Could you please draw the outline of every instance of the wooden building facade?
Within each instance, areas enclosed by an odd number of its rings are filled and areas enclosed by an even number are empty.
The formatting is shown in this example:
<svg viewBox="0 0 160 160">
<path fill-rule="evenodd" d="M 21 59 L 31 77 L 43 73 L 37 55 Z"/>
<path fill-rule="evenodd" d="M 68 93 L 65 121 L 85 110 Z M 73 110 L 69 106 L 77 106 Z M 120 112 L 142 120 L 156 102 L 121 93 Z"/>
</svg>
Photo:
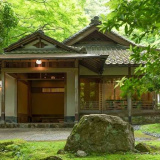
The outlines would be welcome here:
<svg viewBox="0 0 160 160">
<path fill-rule="evenodd" d="M 64 41 L 63 43 L 59 42 L 52 38 L 47 36 L 41 31 L 37 31 L 13 44 L 4 50 L 4 54 L 0 55 L 1 65 L 1 80 L 2 84 L 1 89 L 1 111 L 1 122 L 31 123 L 60 122 L 71 122 L 78 121 L 81 115 L 94 113 L 95 114 L 100 113 L 118 115 L 123 117 L 128 115 L 127 98 L 121 98 L 120 88 L 115 88 L 116 81 L 124 76 L 134 76 L 134 71 L 137 65 L 132 61 L 129 60 L 130 53 L 128 49 L 130 45 L 135 45 L 134 43 L 113 32 L 107 33 L 102 33 L 98 31 L 99 20 L 95 17 L 88 26 Z M 143 94 L 140 101 L 135 94 L 132 98 L 132 113 L 134 116 L 138 115 L 153 114 L 157 113 L 156 102 L 156 95 L 152 93 Z"/>
</svg>

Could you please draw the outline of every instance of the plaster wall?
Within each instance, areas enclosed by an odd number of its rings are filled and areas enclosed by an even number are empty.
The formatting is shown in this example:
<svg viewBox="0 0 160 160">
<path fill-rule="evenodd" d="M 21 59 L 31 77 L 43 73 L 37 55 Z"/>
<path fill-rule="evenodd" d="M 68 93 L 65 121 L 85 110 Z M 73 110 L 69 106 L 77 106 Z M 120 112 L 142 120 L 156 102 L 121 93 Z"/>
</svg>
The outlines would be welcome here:
<svg viewBox="0 0 160 160">
<path fill-rule="evenodd" d="M 5 79 L 5 113 L 6 117 L 17 117 L 17 83 L 16 79 L 6 74 Z"/>
<path fill-rule="evenodd" d="M 76 106 L 75 101 L 75 72 L 71 71 L 67 73 L 67 89 L 66 87 L 67 91 L 67 101 L 66 99 L 67 103 L 67 106 L 65 112 L 65 116 L 67 116 L 71 117 L 75 116 L 75 104 Z"/>
<path fill-rule="evenodd" d="M 103 75 L 128 75 L 128 67 L 111 67 L 105 66 L 104 70 Z"/>
<path fill-rule="evenodd" d="M 35 47 L 34 45 L 40 41 L 38 40 L 36 40 L 32 42 L 26 45 L 25 44 L 24 50 L 27 49 L 37 49 L 36 45 Z M 44 40 L 41 40 L 41 43 L 42 41 L 45 45 L 46 43 L 46 46 L 44 46 L 44 49 L 52 49 L 56 47 L 56 45 L 54 45 Z"/>
<path fill-rule="evenodd" d="M 113 67 L 105 66 L 104 69 L 103 75 L 128 75 L 128 67 Z M 98 75 L 98 74 L 94 72 L 83 66 L 80 66 L 80 75 L 89 75 L 91 76 L 96 75 L 94 76 Z"/>
<path fill-rule="evenodd" d="M 82 75 L 92 75 L 90 76 L 94 75 L 98 75 L 98 74 L 92 71 L 85 67 L 80 65 L 80 69 L 79 74 Z"/>
</svg>

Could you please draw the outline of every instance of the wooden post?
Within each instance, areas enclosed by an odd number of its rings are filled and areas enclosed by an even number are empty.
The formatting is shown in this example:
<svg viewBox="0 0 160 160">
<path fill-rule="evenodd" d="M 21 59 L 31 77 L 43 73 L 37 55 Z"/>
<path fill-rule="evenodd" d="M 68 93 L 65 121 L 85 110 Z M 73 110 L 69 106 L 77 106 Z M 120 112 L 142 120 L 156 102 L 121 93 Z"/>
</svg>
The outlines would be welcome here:
<svg viewBox="0 0 160 160">
<path fill-rule="evenodd" d="M 102 81 L 100 79 L 99 84 L 99 110 L 101 114 L 102 112 Z"/>
<path fill-rule="evenodd" d="M 79 97 L 78 99 L 79 95 L 79 89 L 78 91 L 79 85 L 78 85 L 79 83 L 78 79 L 79 81 L 79 77 L 78 72 L 79 74 L 78 69 L 78 60 L 76 60 L 75 63 L 75 69 L 76 67 L 75 74 L 75 122 L 78 122 L 79 118 L 79 101 L 78 103 Z"/>
<path fill-rule="evenodd" d="M 153 103 L 153 107 L 155 110 L 158 109 L 158 96 L 157 98 L 158 94 L 155 92 L 153 92 L 153 96 L 152 99 Z"/>
<path fill-rule="evenodd" d="M 132 97 L 130 96 L 132 96 L 130 92 L 129 92 L 127 96 L 128 112 L 128 120 L 131 125 L 132 122 Z M 128 69 L 128 78 L 132 77 L 131 76 L 131 67 L 129 64 Z"/>
<path fill-rule="evenodd" d="M 128 112 L 128 120 L 131 125 L 132 122 L 132 102 L 131 93 L 129 92 L 127 96 Z"/>
<path fill-rule="evenodd" d="M 102 80 L 102 113 L 104 113 L 105 109 L 105 82 L 103 78 Z"/>
<path fill-rule="evenodd" d="M 1 73 L 2 87 L 1 101 L 1 123 L 5 123 L 5 72 L 2 71 Z"/>
</svg>

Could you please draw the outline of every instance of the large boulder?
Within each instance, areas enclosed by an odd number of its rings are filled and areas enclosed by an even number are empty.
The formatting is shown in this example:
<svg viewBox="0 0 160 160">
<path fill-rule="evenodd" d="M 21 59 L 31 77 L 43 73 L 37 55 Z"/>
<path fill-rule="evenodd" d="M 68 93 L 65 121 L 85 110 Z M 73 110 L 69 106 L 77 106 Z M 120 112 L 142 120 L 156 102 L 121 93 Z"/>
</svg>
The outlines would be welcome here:
<svg viewBox="0 0 160 160">
<path fill-rule="evenodd" d="M 123 152 L 129 151 L 133 151 L 134 149 L 134 141 L 135 143 L 134 135 L 134 131 L 132 126 L 128 123 L 122 120 L 120 117 L 102 114 L 90 114 L 92 115 L 87 115 L 82 117 L 80 121 L 74 127 L 69 137 L 68 138 L 64 149 L 67 151 L 75 152 L 79 150 L 82 150 L 88 153 L 93 152 L 101 152 L 106 153 L 104 152 L 109 152 L 113 153 L 119 151 L 125 151 Z"/>
</svg>

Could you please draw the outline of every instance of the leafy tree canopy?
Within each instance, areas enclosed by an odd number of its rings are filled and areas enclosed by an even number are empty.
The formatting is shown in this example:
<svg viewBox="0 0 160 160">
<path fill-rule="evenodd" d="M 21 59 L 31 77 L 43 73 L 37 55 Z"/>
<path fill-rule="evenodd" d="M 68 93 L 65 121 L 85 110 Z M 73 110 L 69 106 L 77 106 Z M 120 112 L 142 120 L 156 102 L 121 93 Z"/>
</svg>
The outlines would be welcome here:
<svg viewBox="0 0 160 160">
<path fill-rule="evenodd" d="M 124 85 L 121 87 L 123 91 L 127 93 L 129 91 L 136 92 L 136 87 L 143 91 L 153 91 L 160 92 L 160 66 L 159 68 L 160 60 L 160 50 L 157 50 L 158 46 L 160 46 L 160 1 L 158 0 L 110 0 L 106 5 L 110 7 L 111 12 L 108 16 L 104 15 L 102 16 L 103 22 L 101 26 L 102 31 L 110 30 L 114 28 L 118 30 L 122 27 L 124 28 L 124 32 L 126 36 L 130 36 L 138 45 L 144 40 L 148 40 L 149 36 L 152 40 L 148 41 L 148 46 L 144 47 L 135 46 L 131 48 L 132 53 L 131 58 L 138 64 L 144 62 L 144 65 L 139 65 L 135 72 L 137 76 L 137 78 L 122 79 Z M 141 78 L 139 81 L 139 76 Z"/>
<path fill-rule="evenodd" d="M 96 16 L 100 16 L 103 12 L 103 14 L 108 14 L 109 12 L 109 10 L 107 8 L 109 7 L 105 6 L 106 1 L 107 1 L 109 0 L 103 1 L 105 0 L 82 0 L 83 4 L 84 8 L 83 6 L 86 16 L 87 14 L 90 18 L 90 19 Z"/>
<path fill-rule="evenodd" d="M 15 27 L 16 27 L 17 23 L 17 19 L 10 4 L 6 2 L 0 1 L 0 52 L 1 50 L 5 45 L 6 43 L 7 45 L 8 39 L 9 38 L 7 38 L 10 31 L 12 29 Z"/>
<path fill-rule="evenodd" d="M 83 3 L 81 1 L 73 0 L 41 0 L 8 0 L 8 1 L 12 7 L 18 19 L 18 23 L 16 28 L 12 28 L 6 37 L 7 39 L 7 44 L 5 40 L 4 42 L 3 40 L 3 46 L 6 46 L 14 42 L 28 34 L 32 33 L 38 29 L 40 29 L 44 30 L 46 34 L 60 41 L 64 40 L 66 38 L 82 28 L 87 24 L 88 24 L 88 20 L 82 7 L 83 7 Z"/>
</svg>

